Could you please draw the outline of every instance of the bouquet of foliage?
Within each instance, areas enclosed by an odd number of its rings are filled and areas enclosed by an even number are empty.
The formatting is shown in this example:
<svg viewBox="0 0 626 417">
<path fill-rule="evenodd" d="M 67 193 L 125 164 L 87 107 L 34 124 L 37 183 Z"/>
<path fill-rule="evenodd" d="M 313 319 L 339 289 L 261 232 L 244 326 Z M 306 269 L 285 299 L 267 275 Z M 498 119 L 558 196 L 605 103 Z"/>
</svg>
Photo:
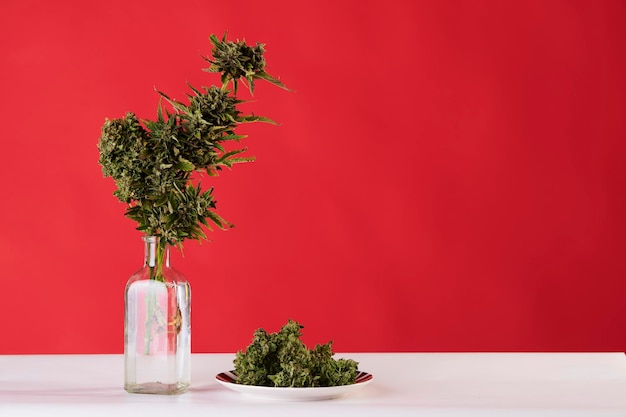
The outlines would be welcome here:
<svg viewBox="0 0 626 417">
<path fill-rule="evenodd" d="M 241 156 L 247 148 L 227 150 L 226 142 L 238 142 L 247 136 L 238 134 L 234 131 L 241 123 L 258 122 L 275 123 L 269 118 L 240 112 L 238 107 L 243 101 L 237 98 L 239 82 L 248 86 L 250 93 L 254 93 L 255 80 L 261 79 L 285 89 L 284 85 L 265 71 L 264 45 L 258 43 L 253 47 L 246 44 L 245 40 L 233 42 L 211 35 L 212 57 L 202 57 L 210 65 L 204 71 L 221 73 L 221 86 L 195 88 L 189 84 L 188 104 L 170 98 L 157 90 L 162 99 L 158 106 L 156 120 L 140 120 L 132 113 L 127 113 L 123 118 L 104 121 L 98 145 L 99 161 L 105 177 L 112 177 L 117 187 L 114 195 L 122 202 L 128 205 L 125 215 L 138 223 L 137 229 L 158 239 L 157 267 L 159 271 L 166 245 L 182 246 L 184 239 L 207 239 L 202 226 L 212 230 L 211 224 L 223 229 L 233 226 L 217 214 L 213 188 L 203 189 L 194 172 L 214 176 L 224 167 L 231 168 L 234 164 L 252 161 L 252 157 Z M 162 106 L 163 99 L 172 107 L 168 110 Z"/>
</svg>

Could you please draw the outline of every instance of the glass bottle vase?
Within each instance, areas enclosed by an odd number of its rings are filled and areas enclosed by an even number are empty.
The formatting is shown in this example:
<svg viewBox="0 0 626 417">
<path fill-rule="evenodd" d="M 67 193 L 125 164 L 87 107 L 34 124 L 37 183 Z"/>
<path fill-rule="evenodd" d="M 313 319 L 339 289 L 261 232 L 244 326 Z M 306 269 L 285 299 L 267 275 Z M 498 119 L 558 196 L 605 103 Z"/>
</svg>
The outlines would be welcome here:
<svg viewBox="0 0 626 417">
<path fill-rule="evenodd" d="M 190 318 L 191 306 L 191 296 L 190 285 L 184 276 L 170 265 L 169 246 L 162 246 L 156 236 L 144 237 L 145 249 L 144 266 L 129 278 L 125 291 L 124 357 L 125 363 L 125 390 L 131 393 L 162 394 L 178 394 L 186 391 L 190 384 L 191 334 Z"/>
</svg>

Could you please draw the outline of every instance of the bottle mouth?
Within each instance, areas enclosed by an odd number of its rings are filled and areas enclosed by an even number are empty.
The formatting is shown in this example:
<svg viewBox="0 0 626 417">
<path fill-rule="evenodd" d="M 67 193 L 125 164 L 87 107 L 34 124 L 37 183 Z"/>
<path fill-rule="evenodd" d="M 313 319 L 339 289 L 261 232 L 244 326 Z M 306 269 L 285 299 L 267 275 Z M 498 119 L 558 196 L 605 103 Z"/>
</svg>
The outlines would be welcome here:
<svg viewBox="0 0 626 417">
<path fill-rule="evenodd" d="M 157 250 L 158 240 L 156 236 L 145 236 L 142 238 L 145 246 L 144 263 L 150 267 L 155 267 L 157 262 Z"/>
</svg>

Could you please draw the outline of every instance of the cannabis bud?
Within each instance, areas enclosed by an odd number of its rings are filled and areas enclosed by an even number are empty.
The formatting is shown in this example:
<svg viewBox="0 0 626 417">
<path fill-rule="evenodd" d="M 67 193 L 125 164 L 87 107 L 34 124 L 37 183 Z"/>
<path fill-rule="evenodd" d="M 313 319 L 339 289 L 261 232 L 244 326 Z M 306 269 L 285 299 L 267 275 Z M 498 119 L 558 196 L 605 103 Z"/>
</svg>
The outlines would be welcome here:
<svg viewBox="0 0 626 417">
<path fill-rule="evenodd" d="M 248 84 L 250 93 L 254 94 L 254 85 L 255 79 L 263 79 L 284 89 L 288 89 L 280 81 L 270 76 L 265 70 L 266 63 L 264 57 L 265 50 L 263 44 L 258 43 L 253 47 L 246 44 L 245 40 L 241 41 L 226 41 L 226 33 L 221 40 L 214 35 L 210 35 L 210 40 L 214 47 L 212 51 L 213 59 L 206 57 L 202 57 L 211 65 L 204 71 L 211 72 L 222 72 L 221 80 L 224 87 L 233 79 L 233 88 L 235 95 L 237 91 L 239 79 L 245 80 Z"/>
<path fill-rule="evenodd" d="M 323 387 L 354 384 L 356 380 L 358 363 L 350 359 L 333 360 L 332 341 L 322 345 L 316 345 L 313 350 L 309 350 L 300 340 L 302 325 L 290 319 L 277 333 L 268 333 L 262 328 L 256 330 L 251 344 L 243 351 L 238 352 L 234 361 L 237 383 L 245 385 L 252 385 L 282 387 Z"/>
</svg>

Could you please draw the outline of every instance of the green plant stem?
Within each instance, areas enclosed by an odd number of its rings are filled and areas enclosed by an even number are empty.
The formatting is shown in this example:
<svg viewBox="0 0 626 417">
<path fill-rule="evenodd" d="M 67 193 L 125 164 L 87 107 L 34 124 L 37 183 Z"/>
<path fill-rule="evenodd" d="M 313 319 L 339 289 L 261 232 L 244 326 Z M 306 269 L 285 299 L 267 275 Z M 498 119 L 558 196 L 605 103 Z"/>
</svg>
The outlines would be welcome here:
<svg viewBox="0 0 626 417">
<path fill-rule="evenodd" d="M 153 326 L 158 325 L 156 312 L 159 307 L 158 305 L 157 294 L 153 284 L 149 282 L 149 288 L 148 288 L 145 300 L 146 306 L 146 313 L 144 335 L 144 354 L 149 356 L 150 352 L 151 343 L 153 339 Z M 163 273 L 163 265 L 165 264 L 166 248 L 167 243 L 162 242 L 159 238 L 156 244 L 155 263 L 154 267 L 149 265 L 150 275 L 150 281 L 166 282 Z"/>
<path fill-rule="evenodd" d="M 146 319 L 144 331 L 144 355 L 150 355 L 150 351 L 151 343 L 153 338 L 152 333 L 152 327 L 154 319 L 156 306 L 156 295 L 151 285 L 149 285 L 145 299 L 146 307 Z"/>
</svg>

